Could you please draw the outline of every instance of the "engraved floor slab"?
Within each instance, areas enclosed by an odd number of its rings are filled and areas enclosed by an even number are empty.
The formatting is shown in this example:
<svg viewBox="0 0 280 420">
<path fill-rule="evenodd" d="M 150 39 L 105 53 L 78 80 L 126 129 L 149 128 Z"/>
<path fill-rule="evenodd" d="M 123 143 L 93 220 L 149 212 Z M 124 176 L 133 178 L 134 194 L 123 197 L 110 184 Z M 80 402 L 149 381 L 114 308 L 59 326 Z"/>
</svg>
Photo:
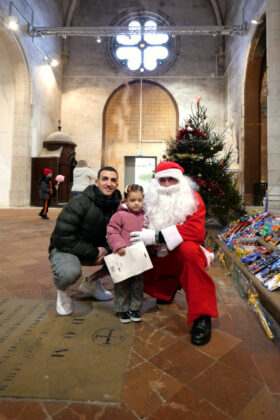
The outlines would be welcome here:
<svg viewBox="0 0 280 420">
<path fill-rule="evenodd" d="M 132 339 L 133 328 L 131 324 L 123 326 L 113 314 L 112 304 L 108 303 L 87 301 L 75 301 L 73 315 L 62 317 L 56 314 L 54 301 L 18 299 L 0 299 L 0 397 L 28 397 L 46 399 L 61 399 L 66 400 L 118 402 L 121 400 L 125 371 L 127 365 Z"/>
</svg>

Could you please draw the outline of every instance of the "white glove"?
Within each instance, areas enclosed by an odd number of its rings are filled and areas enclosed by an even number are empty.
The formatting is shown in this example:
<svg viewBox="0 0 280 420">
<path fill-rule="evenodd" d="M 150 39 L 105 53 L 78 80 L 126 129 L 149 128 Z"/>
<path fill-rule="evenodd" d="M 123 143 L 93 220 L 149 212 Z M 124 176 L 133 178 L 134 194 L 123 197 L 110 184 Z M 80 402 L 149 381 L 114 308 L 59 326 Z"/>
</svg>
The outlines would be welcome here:
<svg viewBox="0 0 280 420">
<path fill-rule="evenodd" d="M 132 244 L 138 241 L 143 241 L 146 246 L 155 244 L 156 240 L 155 235 L 155 230 L 151 229 L 147 229 L 143 228 L 142 231 L 135 231 L 130 233 L 131 238 L 130 239 L 130 240 Z"/>
</svg>

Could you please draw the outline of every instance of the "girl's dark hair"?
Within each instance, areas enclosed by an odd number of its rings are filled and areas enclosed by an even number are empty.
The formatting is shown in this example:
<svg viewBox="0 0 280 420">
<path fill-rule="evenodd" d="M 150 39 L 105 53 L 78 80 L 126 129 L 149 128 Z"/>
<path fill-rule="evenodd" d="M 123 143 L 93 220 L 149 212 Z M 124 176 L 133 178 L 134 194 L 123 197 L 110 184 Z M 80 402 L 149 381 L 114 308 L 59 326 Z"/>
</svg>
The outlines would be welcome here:
<svg viewBox="0 0 280 420">
<path fill-rule="evenodd" d="M 144 191 L 142 186 L 137 184 L 129 184 L 125 189 L 124 194 L 125 200 L 128 197 L 130 192 L 134 192 L 139 191 L 144 195 Z"/>
</svg>

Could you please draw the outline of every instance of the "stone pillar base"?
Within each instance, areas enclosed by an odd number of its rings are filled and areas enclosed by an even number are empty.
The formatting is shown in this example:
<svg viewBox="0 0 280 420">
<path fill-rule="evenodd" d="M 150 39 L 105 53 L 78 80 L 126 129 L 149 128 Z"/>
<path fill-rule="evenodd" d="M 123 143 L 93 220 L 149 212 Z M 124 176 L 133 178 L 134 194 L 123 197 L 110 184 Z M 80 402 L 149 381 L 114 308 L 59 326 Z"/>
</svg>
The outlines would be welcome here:
<svg viewBox="0 0 280 420">
<path fill-rule="evenodd" d="M 280 210 L 280 186 L 276 186 L 274 187 L 268 187 L 268 210 L 272 209 L 276 209 Z"/>
<path fill-rule="evenodd" d="M 26 191 L 27 190 L 14 190 L 14 189 L 10 191 L 10 207 L 26 207 L 30 206 L 30 198 Z"/>
</svg>

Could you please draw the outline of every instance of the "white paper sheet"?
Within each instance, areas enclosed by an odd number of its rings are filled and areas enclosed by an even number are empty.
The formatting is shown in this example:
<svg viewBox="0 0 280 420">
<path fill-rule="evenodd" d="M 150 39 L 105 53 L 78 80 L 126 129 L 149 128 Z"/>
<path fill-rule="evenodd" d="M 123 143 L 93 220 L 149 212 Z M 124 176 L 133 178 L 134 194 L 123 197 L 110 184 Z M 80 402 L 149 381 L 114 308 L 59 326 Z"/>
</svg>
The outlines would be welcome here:
<svg viewBox="0 0 280 420">
<path fill-rule="evenodd" d="M 140 241 L 126 248 L 126 254 L 120 257 L 118 253 L 114 253 L 107 255 L 104 259 L 108 269 L 111 277 L 114 283 L 117 283 L 122 281 L 133 276 L 140 274 L 154 267 L 153 266 L 144 243 Z"/>
</svg>

